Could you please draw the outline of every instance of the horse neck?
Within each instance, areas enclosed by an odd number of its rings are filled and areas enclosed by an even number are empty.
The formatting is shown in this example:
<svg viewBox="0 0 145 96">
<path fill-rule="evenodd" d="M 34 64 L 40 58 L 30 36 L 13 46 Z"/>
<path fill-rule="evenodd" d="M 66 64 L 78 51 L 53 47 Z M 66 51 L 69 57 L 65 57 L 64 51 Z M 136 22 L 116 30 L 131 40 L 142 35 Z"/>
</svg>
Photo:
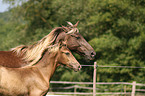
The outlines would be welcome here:
<svg viewBox="0 0 145 96">
<path fill-rule="evenodd" d="M 54 54 L 50 53 L 50 54 L 46 52 L 40 61 L 35 65 L 33 66 L 36 66 L 39 70 L 47 82 L 51 81 L 50 80 L 50 79 L 54 73 L 57 67 L 57 59 L 54 57 L 57 57 L 56 54 Z"/>
</svg>

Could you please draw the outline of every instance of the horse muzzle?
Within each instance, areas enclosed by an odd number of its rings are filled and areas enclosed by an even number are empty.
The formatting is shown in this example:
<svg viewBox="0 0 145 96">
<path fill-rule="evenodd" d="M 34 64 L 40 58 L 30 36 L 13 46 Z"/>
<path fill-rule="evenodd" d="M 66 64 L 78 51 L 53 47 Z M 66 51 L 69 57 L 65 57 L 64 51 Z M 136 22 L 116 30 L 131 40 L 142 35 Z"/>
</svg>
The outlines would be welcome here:
<svg viewBox="0 0 145 96">
<path fill-rule="evenodd" d="M 82 67 L 81 68 L 81 64 L 78 68 L 73 68 L 73 69 L 75 72 L 80 71 Z"/>
<path fill-rule="evenodd" d="M 90 60 L 94 60 L 96 55 L 96 52 L 92 51 L 91 52 L 84 54 L 85 59 L 86 61 Z"/>
<path fill-rule="evenodd" d="M 95 59 L 96 53 L 97 52 L 92 51 L 90 55 L 90 57 L 93 59 L 91 60 Z"/>
<path fill-rule="evenodd" d="M 76 72 L 81 70 L 82 66 L 79 64 L 71 64 L 69 65 L 71 68 L 72 69 Z"/>
</svg>

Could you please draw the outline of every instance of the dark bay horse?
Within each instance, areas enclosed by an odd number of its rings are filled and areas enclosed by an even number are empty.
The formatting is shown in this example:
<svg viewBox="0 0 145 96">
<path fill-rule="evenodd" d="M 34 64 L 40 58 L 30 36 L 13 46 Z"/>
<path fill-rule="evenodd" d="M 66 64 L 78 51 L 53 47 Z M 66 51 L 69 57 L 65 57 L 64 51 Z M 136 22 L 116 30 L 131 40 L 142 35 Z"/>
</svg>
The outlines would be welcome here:
<svg viewBox="0 0 145 96">
<path fill-rule="evenodd" d="M 56 45 L 49 46 L 49 48 L 44 49 L 41 54 L 41 58 L 39 59 L 35 65 L 30 66 L 26 66 L 18 68 L 9 68 L 1 66 L 0 67 L 0 96 L 43 96 L 48 92 L 49 86 L 49 82 L 56 69 L 58 64 L 60 64 L 68 67 L 74 70 L 74 71 L 78 71 L 81 69 L 81 65 L 79 63 L 72 54 L 66 46 L 67 45 L 61 44 L 54 44 Z"/>
<path fill-rule="evenodd" d="M 82 36 L 79 32 L 80 31 L 76 28 L 78 24 L 78 21 L 74 26 L 72 23 L 68 22 L 69 25 L 67 27 L 61 26 L 63 27 L 58 27 L 53 30 L 47 35 L 39 41 L 36 43 L 28 46 L 26 45 L 19 46 L 15 48 L 14 48 L 10 51 L 0 51 L 0 65 L 7 67 L 16 68 L 24 66 L 28 64 L 29 64 L 33 65 L 39 58 L 40 60 L 41 55 L 40 54 L 43 50 L 44 49 L 49 46 L 57 43 L 61 41 L 66 41 L 67 45 L 67 46 L 70 50 L 75 52 L 83 56 L 87 59 L 92 60 L 96 54 L 94 50 Z"/>
</svg>

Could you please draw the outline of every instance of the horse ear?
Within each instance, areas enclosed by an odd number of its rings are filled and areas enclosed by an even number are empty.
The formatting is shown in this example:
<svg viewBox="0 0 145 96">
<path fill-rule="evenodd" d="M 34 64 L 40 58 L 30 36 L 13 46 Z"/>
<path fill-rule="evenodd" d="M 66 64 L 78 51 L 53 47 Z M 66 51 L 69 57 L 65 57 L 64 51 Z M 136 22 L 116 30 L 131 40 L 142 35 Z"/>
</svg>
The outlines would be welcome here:
<svg viewBox="0 0 145 96">
<path fill-rule="evenodd" d="M 77 23 L 73 26 L 76 27 L 77 27 L 79 22 L 78 20 Z"/>
<path fill-rule="evenodd" d="M 70 29 L 62 25 L 62 29 L 66 32 L 70 31 L 68 30 Z"/>
<path fill-rule="evenodd" d="M 74 25 L 72 23 L 67 21 L 67 22 L 72 28 Z"/>
</svg>

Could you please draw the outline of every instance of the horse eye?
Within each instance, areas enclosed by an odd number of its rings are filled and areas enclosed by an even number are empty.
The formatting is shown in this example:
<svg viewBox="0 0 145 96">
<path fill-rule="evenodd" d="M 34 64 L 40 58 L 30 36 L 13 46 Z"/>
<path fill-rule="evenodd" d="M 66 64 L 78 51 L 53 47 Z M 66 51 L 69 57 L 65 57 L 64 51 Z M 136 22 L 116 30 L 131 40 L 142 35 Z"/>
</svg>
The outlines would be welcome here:
<svg viewBox="0 0 145 96">
<path fill-rule="evenodd" d="M 80 39 L 80 37 L 75 37 L 78 39 Z"/>
<path fill-rule="evenodd" d="M 72 35 L 70 36 L 77 38 L 75 39 L 79 39 L 81 38 L 77 35 Z"/>
<path fill-rule="evenodd" d="M 67 52 L 64 54 L 68 55 L 71 53 Z"/>
</svg>

